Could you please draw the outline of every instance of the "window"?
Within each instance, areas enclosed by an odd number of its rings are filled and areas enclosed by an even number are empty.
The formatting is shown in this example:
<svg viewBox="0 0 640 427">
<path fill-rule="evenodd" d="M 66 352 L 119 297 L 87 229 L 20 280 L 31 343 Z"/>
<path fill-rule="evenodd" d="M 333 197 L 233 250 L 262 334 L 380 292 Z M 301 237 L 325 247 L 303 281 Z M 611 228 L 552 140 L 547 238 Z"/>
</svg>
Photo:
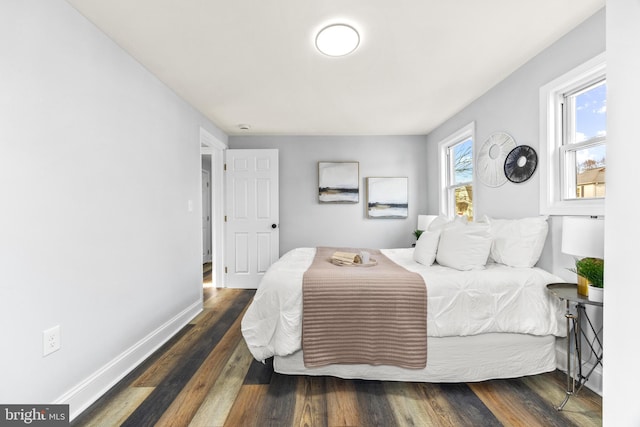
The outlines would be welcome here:
<svg viewBox="0 0 640 427">
<path fill-rule="evenodd" d="M 563 124 L 564 134 L 563 143 L 560 149 L 561 166 L 564 170 L 565 183 L 562 195 L 563 200 L 587 198 L 604 198 L 605 194 L 606 150 L 606 80 L 603 78 L 576 91 L 563 95 Z"/>
<path fill-rule="evenodd" d="M 474 123 L 471 123 L 449 137 L 439 144 L 440 158 L 440 185 L 441 189 L 440 210 L 442 214 L 451 217 L 455 215 L 466 215 L 471 222 L 474 216 L 473 181 L 473 155 Z"/>
<path fill-rule="evenodd" d="M 563 215 L 604 215 L 604 200 L 606 192 L 606 101 L 607 91 L 605 58 L 603 54 L 588 62 L 544 86 L 540 91 L 541 123 L 540 133 L 543 138 L 540 148 L 541 213 Z"/>
</svg>

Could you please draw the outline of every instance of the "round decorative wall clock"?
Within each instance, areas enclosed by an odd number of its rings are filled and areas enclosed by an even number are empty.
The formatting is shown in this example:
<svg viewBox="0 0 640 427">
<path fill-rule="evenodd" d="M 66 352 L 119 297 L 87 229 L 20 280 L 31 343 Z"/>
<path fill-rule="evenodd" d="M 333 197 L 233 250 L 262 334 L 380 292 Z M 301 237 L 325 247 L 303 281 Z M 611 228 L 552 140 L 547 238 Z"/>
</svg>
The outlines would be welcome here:
<svg viewBox="0 0 640 427">
<path fill-rule="evenodd" d="M 536 169 L 537 165 L 537 155 L 535 151 L 532 147 L 525 145 L 520 145 L 510 151 L 504 163 L 504 174 L 509 181 L 516 183 L 521 183 L 527 181 L 532 176 Z"/>
<path fill-rule="evenodd" d="M 508 179 L 505 177 L 504 168 L 505 161 L 508 155 L 516 146 L 514 139 L 509 134 L 502 132 L 496 132 L 489 136 L 485 141 L 478 152 L 476 164 L 476 173 L 479 180 L 489 187 L 497 187 L 503 185 Z"/>
</svg>

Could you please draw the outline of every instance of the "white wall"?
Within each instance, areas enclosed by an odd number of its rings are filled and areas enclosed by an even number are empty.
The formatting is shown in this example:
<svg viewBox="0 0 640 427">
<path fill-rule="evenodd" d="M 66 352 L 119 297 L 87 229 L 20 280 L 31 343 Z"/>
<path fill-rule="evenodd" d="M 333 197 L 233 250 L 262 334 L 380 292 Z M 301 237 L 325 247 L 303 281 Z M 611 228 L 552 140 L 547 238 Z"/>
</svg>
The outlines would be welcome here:
<svg viewBox="0 0 640 427">
<path fill-rule="evenodd" d="M 412 233 L 417 225 L 417 214 L 424 213 L 426 196 L 426 163 L 425 138 L 421 136 L 257 136 L 229 137 L 229 148 L 275 148 L 279 150 L 280 179 L 280 254 L 296 247 L 336 246 L 382 248 L 409 247 L 415 240 Z M 366 202 L 365 177 L 375 177 L 408 176 L 409 196 L 409 217 L 405 219 L 367 219 L 365 211 Z M 318 199 L 318 161 L 358 161 L 360 173 L 360 200 L 358 204 L 319 204 Z"/>
<path fill-rule="evenodd" d="M 604 426 L 640 426 L 640 411 L 635 370 L 640 353 L 640 345 L 637 337 L 640 320 L 638 316 L 638 302 L 640 298 L 640 287 L 635 257 L 637 256 L 640 231 L 635 213 L 639 207 L 638 199 L 632 190 L 638 177 L 636 159 L 640 158 L 640 145 L 638 141 L 638 127 L 640 91 L 640 3 L 636 0 L 608 0 L 607 5 L 607 59 L 608 91 L 607 100 L 608 118 L 606 223 L 605 228 L 605 267 L 604 324 L 606 333 L 604 344 Z"/>
<path fill-rule="evenodd" d="M 226 140 L 223 133 L 172 92 L 62 0 L 3 0 L 0 4 L 0 201 L 0 324 L 2 340 L 0 355 L 0 403 L 72 402 L 72 414 L 117 376 L 141 353 L 123 354 L 173 318 L 175 327 L 200 309 L 202 295 L 200 255 L 200 125 Z M 42 356 L 42 330 L 61 325 L 62 349 L 46 357 Z M 146 344 L 157 345 L 170 331 L 165 329 Z M 110 365 L 118 356 L 127 356 L 114 366 Z M 189 200 L 193 200 L 193 212 L 187 211 Z"/>
<path fill-rule="evenodd" d="M 579 65 L 605 51 L 606 45 L 605 23 L 606 15 L 602 9 L 535 57 L 428 135 L 428 213 L 438 213 L 438 177 L 437 173 L 438 142 L 468 123 L 475 120 L 476 126 L 476 139 L 474 147 L 477 152 L 484 142 L 493 132 L 504 131 L 514 137 L 517 145 L 530 145 L 540 154 L 540 140 L 539 91 L 541 87 Z M 515 218 L 539 215 L 540 186 L 538 169 L 527 182 L 519 184 L 508 182 L 497 188 L 488 187 L 477 180 L 474 190 L 478 217 L 485 215 L 500 218 Z M 549 217 L 550 230 L 544 250 L 538 265 L 569 282 L 575 282 L 575 274 L 567 269 L 575 263 L 572 257 L 561 253 L 562 217 Z M 598 366 L 587 385 L 599 393 L 602 389 L 602 369 Z M 602 326 L 602 309 L 588 306 L 587 311 L 597 330 Z M 558 340 L 559 367 L 564 369 L 566 345 L 565 340 Z"/>
<path fill-rule="evenodd" d="M 428 178 L 428 191 L 427 210 L 431 213 L 438 213 L 438 142 L 472 121 L 476 121 L 476 139 L 474 147 L 476 153 L 491 134 L 500 131 L 509 133 L 515 140 L 517 145 L 529 145 L 539 153 L 539 93 L 540 87 L 605 50 L 605 11 L 602 9 L 576 28 L 528 62 L 471 104 L 428 135 L 427 162 Z M 476 212 L 478 216 L 487 215 L 498 218 L 515 218 L 539 215 L 539 171 L 536 171 L 530 180 L 520 184 L 508 183 L 496 188 L 489 187 L 476 180 L 474 195 L 476 199 Z M 573 260 L 559 252 L 560 242 L 559 238 L 561 219 L 551 217 L 549 238 L 539 265 L 569 280 L 573 277 L 565 268 Z"/>
</svg>

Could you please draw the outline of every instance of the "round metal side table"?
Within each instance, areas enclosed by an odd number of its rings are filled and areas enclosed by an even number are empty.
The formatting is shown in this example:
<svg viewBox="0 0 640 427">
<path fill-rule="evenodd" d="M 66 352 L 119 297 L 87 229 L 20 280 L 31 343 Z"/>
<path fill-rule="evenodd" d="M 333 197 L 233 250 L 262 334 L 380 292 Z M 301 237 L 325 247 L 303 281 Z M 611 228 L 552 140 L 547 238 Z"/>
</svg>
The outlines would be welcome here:
<svg viewBox="0 0 640 427">
<path fill-rule="evenodd" d="M 557 410 L 562 410 L 572 395 L 576 395 L 588 380 L 591 374 L 598 365 L 602 366 L 603 353 L 601 340 L 586 312 L 585 305 L 589 305 L 603 307 L 603 303 L 590 300 L 585 296 L 578 294 L 576 284 L 568 283 L 553 283 L 547 285 L 548 291 L 565 302 L 566 306 L 565 316 L 566 320 L 567 344 L 567 384 L 566 395 L 563 401 L 557 408 Z M 582 342 L 581 337 L 585 337 L 585 340 L 591 352 L 595 357 L 596 361 L 589 371 L 584 376 L 582 370 Z M 599 347 L 597 347 L 590 341 L 582 328 L 582 317 L 586 320 L 597 342 Z M 572 376 L 571 349 L 571 342 L 573 338 L 575 353 L 575 359 L 573 369 L 575 372 Z M 576 313 L 574 314 L 571 309 L 573 303 L 576 307 Z M 573 327 L 573 335 L 571 332 Z"/>
</svg>

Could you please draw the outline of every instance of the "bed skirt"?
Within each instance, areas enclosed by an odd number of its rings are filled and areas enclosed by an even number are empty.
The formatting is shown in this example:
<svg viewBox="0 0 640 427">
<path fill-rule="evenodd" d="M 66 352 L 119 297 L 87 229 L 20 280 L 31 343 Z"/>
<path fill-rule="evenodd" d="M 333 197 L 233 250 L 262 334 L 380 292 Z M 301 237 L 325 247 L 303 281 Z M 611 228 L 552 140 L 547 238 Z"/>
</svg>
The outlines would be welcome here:
<svg viewBox="0 0 640 427">
<path fill-rule="evenodd" d="M 473 382 L 503 378 L 512 378 L 543 373 L 556 370 L 555 336 L 538 336 L 522 334 L 496 333 L 459 337 L 428 337 L 428 356 L 426 369 L 406 369 L 393 366 L 375 366 L 363 364 L 355 365 L 331 365 L 313 368 L 305 368 L 303 360 L 302 350 L 288 356 L 274 356 L 274 370 L 279 373 L 293 375 L 334 376 L 339 378 L 415 382 Z"/>
</svg>

